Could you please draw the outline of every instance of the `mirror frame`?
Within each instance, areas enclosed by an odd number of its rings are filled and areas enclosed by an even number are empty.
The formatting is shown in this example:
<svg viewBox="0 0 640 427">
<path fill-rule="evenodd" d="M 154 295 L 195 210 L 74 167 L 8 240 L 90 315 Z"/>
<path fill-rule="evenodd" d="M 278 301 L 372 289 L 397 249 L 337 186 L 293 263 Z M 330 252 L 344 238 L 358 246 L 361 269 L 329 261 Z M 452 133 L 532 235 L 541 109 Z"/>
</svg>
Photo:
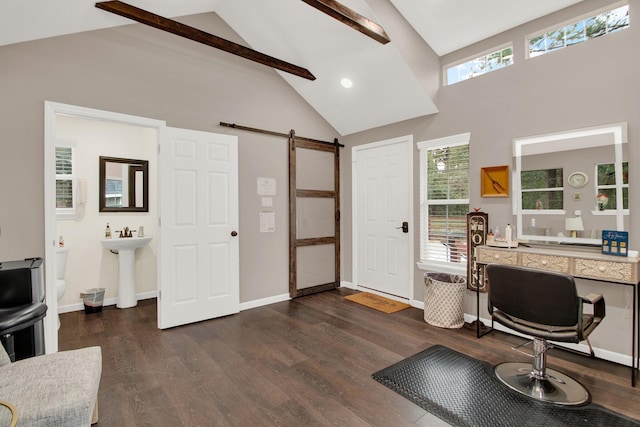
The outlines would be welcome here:
<svg viewBox="0 0 640 427">
<path fill-rule="evenodd" d="M 148 191 L 149 187 L 148 160 L 141 160 L 100 156 L 99 159 L 99 212 L 149 212 L 149 198 Z M 106 189 L 105 185 L 106 177 L 106 163 L 115 163 L 128 164 L 136 171 L 142 171 L 143 175 L 143 202 L 141 207 L 110 207 L 106 206 Z M 129 192 L 131 192 L 132 183 L 129 184 Z"/>
<path fill-rule="evenodd" d="M 513 154 L 515 161 L 515 166 L 512 179 L 513 184 L 513 213 L 516 217 L 516 231 L 517 239 L 540 243 L 550 243 L 584 245 L 602 245 L 602 239 L 595 239 L 589 238 L 527 235 L 523 234 L 521 183 L 522 159 L 523 148 L 528 145 L 598 135 L 611 134 L 613 141 L 616 183 L 619 183 L 616 188 L 620 197 L 622 191 L 621 187 L 623 180 L 622 175 L 623 151 L 622 144 L 627 143 L 627 122 L 620 122 L 611 124 L 564 131 L 513 139 Z M 619 202 L 616 208 L 616 225 L 617 231 L 624 231 L 624 222 L 625 210 Z M 566 215 L 566 211 L 556 213 Z M 617 199 L 622 201 L 622 196 Z"/>
</svg>

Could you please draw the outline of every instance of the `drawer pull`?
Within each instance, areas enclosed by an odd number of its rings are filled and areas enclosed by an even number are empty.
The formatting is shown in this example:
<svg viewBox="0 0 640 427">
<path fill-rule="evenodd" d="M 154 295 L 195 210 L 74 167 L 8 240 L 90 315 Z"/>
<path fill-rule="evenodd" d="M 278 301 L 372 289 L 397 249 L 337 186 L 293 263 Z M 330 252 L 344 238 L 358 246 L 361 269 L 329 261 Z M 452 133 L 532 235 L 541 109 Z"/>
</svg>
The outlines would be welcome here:
<svg viewBox="0 0 640 427">
<path fill-rule="evenodd" d="M 500 259 L 500 255 L 496 254 L 495 256 L 494 254 L 494 258 L 497 259 L 495 260 Z"/>
<path fill-rule="evenodd" d="M 546 260 L 542 260 L 541 263 L 541 265 L 545 266 L 547 265 L 547 261 Z"/>
<path fill-rule="evenodd" d="M 606 267 L 602 266 L 599 266 L 598 269 L 600 272 L 604 272 L 606 271 Z"/>
</svg>

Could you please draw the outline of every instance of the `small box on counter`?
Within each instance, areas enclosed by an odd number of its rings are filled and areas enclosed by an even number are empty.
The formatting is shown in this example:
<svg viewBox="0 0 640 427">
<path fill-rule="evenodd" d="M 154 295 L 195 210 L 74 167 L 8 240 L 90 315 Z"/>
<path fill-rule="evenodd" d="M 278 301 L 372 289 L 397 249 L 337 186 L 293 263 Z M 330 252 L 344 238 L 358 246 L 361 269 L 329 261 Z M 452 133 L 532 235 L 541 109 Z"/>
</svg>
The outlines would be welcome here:
<svg viewBox="0 0 640 427">
<path fill-rule="evenodd" d="M 606 230 L 602 230 L 602 254 L 621 256 L 628 256 L 628 232 L 624 231 Z"/>
</svg>

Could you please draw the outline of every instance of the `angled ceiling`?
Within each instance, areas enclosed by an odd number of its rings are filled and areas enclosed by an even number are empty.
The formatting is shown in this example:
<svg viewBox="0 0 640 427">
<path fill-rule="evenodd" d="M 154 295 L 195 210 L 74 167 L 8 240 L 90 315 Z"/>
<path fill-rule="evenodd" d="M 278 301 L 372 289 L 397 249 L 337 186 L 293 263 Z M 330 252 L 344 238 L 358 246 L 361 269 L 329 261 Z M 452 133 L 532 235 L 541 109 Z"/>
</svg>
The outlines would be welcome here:
<svg viewBox="0 0 640 427">
<path fill-rule="evenodd" d="M 252 49 L 311 70 L 317 79 L 312 81 L 277 71 L 341 136 L 408 119 L 437 113 L 437 108 L 430 96 L 434 91 L 411 67 L 403 55 L 404 49 L 393 38 L 399 33 L 388 7 L 390 2 L 426 43 L 425 51 L 432 49 L 436 58 L 521 24 L 574 4 L 582 0 L 540 0 L 523 3 L 506 0 L 337 0 L 345 6 L 381 25 L 391 38 L 391 43 L 381 44 L 299 0 L 124 0 L 129 4 L 168 18 L 211 12 L 215 12 L 241 36 Z M 0 46 L 32 40 L 128 24 L 133 21 L 95 8 L 95 1 L 79 0 L 1 0 L 0 5 Z M 339 84 L 345 76 L 353 81 L 353 87 L 347 90 Z"/>
</svg>

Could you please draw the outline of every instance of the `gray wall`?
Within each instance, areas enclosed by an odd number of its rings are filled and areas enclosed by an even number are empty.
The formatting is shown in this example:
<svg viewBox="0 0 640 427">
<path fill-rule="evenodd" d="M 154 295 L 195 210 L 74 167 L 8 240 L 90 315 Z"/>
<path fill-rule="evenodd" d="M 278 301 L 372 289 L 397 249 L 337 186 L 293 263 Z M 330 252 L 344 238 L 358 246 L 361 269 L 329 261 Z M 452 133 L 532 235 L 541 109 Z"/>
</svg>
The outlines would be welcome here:
<svg viewBox="0 0 640 427">
<path fill-rule="evenodd" d="M 237 134 L 239 138 L 240 212 L 240 298 L 242 302 L 288 293 L 288 152 L 286 139 L 238 131 L 218 126 L 219 121 L 229 122 L 286 133 L 292 128 L 300 135 L 331 141 L 338 134 L 272 69 L 220 51 L 137 24 L 127 26 L 0 47 L 0 154 L 0 228 L 0 261 L 44 255 L 44 185 L 43 164 L 44 100 L 164 120 L 169 126 L 221 133 Z M 259 198 L 256 194 L 256 177 L 277 178 L 278 192 L 274 200 L 277 224 L 275 233 L 259 233 Z M 242 44 L 241 39 L 214 13 L 183 18 L 183 22 Z M 96 236 L 104 231 L 101 226 Z"/>
<path fill-rule="evenodd" d="M 489 213 L 490 226 L 499 225 L 501 229 L 512 220 L 511 198 L 480 198 L 480 167 L 512 164 L 512 138 L 617 122 L 628 121 L 630 164 L 640 158 L 638 136 L 640 129 L 640 59 L 637 52 L 640 28 L 632 17 L 640 15 L 640 3 L 630 1 L 631 28 L 526 61 L 524 36 L 613 2 L 586 0 L 579 4 L 501 34 L 441 58 L 441 64 L 445 65 L 508 42 L 513 41 L 515 63 L 510 67 L 440 89 L 435 101 L 440 114 L 410 120 L 348 136 L 342 140 L 347 145 L 341 159 L 343 195 L 343 230 L 349 230 L 351 222 L 351 147 L 411 134 L 416 142 L 463 133 L 470 132 L 471 206 Z M 637 227 L 640 216 L 639 188 L 635 185 L 639 176 L 632 165 L 630 173 L 631 193 L 636 195 L 630 198 L 631 217 L 630 249 L 640 249 L 640 240 Z M 414 148 L 414 257 L 419 261 L 419 162 L 417 149 Z M 343 281 L 352 278 L 351 235 L 345 232 L 342 237 Z M 423 271 L 416 268 L 414 286 L 416 301 L 423 298 Z M 466 313 L 475 313 L 475 306 L 467 305 Z"/>
</svg>

